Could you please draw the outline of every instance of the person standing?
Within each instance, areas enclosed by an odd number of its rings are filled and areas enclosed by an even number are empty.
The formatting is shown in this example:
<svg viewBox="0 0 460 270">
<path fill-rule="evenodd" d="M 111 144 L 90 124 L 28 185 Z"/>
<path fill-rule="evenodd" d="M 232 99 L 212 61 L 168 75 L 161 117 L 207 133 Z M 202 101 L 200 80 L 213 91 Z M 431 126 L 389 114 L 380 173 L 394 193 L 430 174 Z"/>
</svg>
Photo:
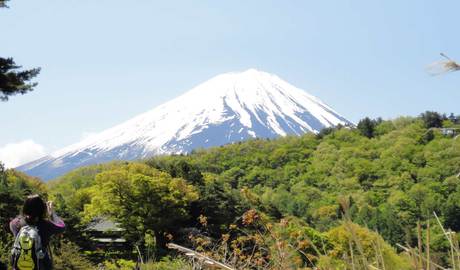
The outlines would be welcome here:
<svg viewBox="0 0 460 270">
<path fill-rule="evenodd" d="M 56 214 L 52 201 L 45 202 L 39 195 L 29 195 L 26 199 L 23 206 L 21 214 L 10 222 L 10 229 L 15 238 L 15 243 L 12 252 L 12 264 L 14 270 L 30 269 L 35 270 L 51 270 L 53 266 L 52 258 L 50 252 L 49 246 L 50 238 L 54 235 L 63 233 L 65 229 L 65 222 Z"/>
</svg>

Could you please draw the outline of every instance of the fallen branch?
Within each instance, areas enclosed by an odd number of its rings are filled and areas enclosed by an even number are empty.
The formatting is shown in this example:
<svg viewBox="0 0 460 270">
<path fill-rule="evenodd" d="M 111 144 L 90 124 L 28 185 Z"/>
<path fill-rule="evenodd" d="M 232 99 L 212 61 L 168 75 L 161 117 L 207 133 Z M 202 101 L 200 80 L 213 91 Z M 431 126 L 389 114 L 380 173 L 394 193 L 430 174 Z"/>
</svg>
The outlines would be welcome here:
<svg viewBox="0 0 460 270">
<path fill-rule="evenodd" d="M 197 252 L 191 249 L 172 243 L 168 243 L 167 246 L 170 249 L 174 249 L 179 251 L 180 252 L 185 253 L 186 256 L 192 257 L 204 262 L 206 264 L 210 266 L 217 267 L 221 269 L 231 270 L 235 270 L 235 269 L 229 266 L 219 262 L 203 254 Z"/>
</svg>

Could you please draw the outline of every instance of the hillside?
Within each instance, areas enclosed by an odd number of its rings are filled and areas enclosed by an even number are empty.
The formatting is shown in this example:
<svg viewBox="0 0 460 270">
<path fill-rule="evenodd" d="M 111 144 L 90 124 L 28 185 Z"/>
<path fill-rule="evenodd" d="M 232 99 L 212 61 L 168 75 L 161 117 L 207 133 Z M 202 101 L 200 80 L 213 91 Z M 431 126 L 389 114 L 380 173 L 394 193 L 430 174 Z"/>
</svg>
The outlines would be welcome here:
<svg viewBox="0 0 460 270">
<path fill-rule="evenodd" d="M 418 239 L 426 246 L 425 234 L 430 231 L 430 261 L 448 267 L 452 265 L 450 246 L 433 214 L 436 213 L 445 229 L 460 230 L 460 195 L 458 174 L 460 170 L 460 139 L 442 134 L 440 129 L 430 127 L 431 120 L 422 117 L 416 118 L 404 117 L 388 121 L 366 119 L 360 122 L 357 128 L 343 128 L 327 129 L 316 135 L 290 136 L 273 140 L 259 139 L 193 152 L 189 155 L 156 157 L 140 162 L 118 162 L 80 168 L 48 184 L 50 194 L 58 203 L 60 211 L 70 226 L 64 237 L 79 245 L 94 262 L 118 260 L 118 265 L 129 262 L 118 259 L 137 260 L 132 252 L 137 244 L 145 258 L 175 254 L 164 249 L 164 243 L 170 241 L 194 248 L 238 268 L 265 269 L 297 269 L 303 267 L 320 266 L 325 269 L 365 269 L 366 262 L 380 269 L 418 269 L 418 261 L 398 246 L 418 247 Z M 90 241 L 81 230 L 93 217 L 108 216 L 126 230 L 123 235 L 131 247 L 104 255 L 93 249 Z M 188 261 L 179 257 L 165 263 L 176 269 L 187 269 Z M 444 119 L 443 126 L 453 126 L 452 122 Z M 426 247 L 410 251 L 426 253 Z"/>
</svg>

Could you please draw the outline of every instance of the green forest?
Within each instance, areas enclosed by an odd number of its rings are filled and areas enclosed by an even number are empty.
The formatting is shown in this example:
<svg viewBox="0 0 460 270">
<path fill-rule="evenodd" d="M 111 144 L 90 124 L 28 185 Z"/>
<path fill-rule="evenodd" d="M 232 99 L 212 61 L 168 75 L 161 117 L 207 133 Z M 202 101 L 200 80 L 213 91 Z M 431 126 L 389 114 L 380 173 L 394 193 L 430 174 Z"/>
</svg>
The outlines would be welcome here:
<svg viewBox="0 0 460 270">
<path fill-rule="evenodd" d="M 169 248 L 168 243 L 178 244 L 237 269 L 460 269 L 460 252 L 457 233 L 460 229 L 460 141 L 459 136 L 460 118 L 453 115 L 447 116 L 434 112 L 426 112 L 417 117 L 402 117 L 390 120 L 364 118 L 356 127 L 339 126 L 322 130 L 319 134 L 285 137 L 273 140 L 258 139 L 207 149 L 198 149 L 187 155 L 162 156 L 131 162 L 120 161 L 83 167 L 47 183 L 13 170 L 0 169 L 0 182 L 1 260 L 7 262 L 12 240 L 7 223 L 19 213 L 24 196 L 31 193 L 38 193 L 55 202 L 57 211 L 67 224 L 66 233 L 52 243 L 55 269 L 199 269 L 208 263 Z M 95 243 L 94 235 L 88 228 L 100 219 L 116 223 L 118 238 L 123 239 L 122 246 L 107 244 L 102 247 Z"/>
</svg>

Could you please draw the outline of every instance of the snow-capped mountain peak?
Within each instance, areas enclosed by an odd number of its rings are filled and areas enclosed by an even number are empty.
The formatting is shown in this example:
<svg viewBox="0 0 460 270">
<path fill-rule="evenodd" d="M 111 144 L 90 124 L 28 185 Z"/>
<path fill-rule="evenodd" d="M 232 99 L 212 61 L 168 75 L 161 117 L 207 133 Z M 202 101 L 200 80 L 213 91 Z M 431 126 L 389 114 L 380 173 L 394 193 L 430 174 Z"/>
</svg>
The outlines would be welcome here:
<svg viewBox="0 0 460 270">
<path fill-rule="evenodd" d="M 351 123 L 315 97 L 274 75 L 254 69 L 250 69 L 243 72 L 234 72 L 218 75 L 192 89 L 180 96 L 132 119 L 80 142 L 55 152 L 49 156 L 18 168 L 31 174 L 48 179 L 79 166 L 117 159 L 129 160 L 143 158 L 151 155 L 177 153 L 186 153 L 196 148 L 205 148 L 257 137 L 270 138 L 292 134 L 298 135 L 308 132 L 319 132 L 322 128 L 340 124 Z"/>
</svg>

